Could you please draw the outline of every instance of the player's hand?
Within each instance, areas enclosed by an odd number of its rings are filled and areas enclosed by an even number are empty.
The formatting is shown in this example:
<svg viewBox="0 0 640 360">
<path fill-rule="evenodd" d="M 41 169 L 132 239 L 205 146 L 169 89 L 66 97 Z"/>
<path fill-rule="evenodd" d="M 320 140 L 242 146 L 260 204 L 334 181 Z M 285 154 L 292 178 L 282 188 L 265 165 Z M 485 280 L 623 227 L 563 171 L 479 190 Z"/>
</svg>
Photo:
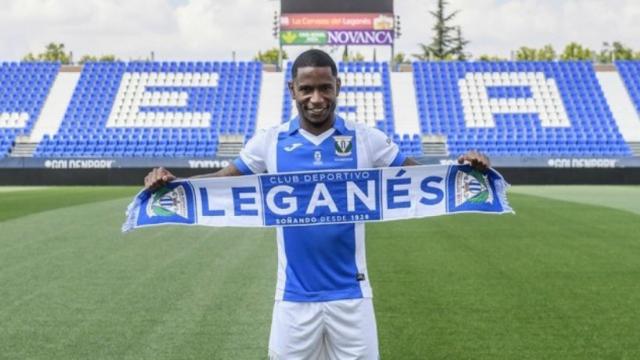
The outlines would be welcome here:
<svg viewBox="0 0 640 360">
<path fill-rule="evenodd" d="M 491 166 L 489 158 L 485 155 L 479 152 L 475 151 L 470 151 L 465 154 L 458 157 L 458 164 L 469 164 L 475 169 L 482 172 L 486 172 Z"/>
<path fill-rule="evenodd" d="M 163 167 L 158 167 L 160 168 L 155 168 L 149 172 L 147 176 L 145 177 L 144 182 L 145 188 L 152 191 L 157 189 L 163 186 L 167 183 L 176 179 L 174 175 Z"/>
</svg>

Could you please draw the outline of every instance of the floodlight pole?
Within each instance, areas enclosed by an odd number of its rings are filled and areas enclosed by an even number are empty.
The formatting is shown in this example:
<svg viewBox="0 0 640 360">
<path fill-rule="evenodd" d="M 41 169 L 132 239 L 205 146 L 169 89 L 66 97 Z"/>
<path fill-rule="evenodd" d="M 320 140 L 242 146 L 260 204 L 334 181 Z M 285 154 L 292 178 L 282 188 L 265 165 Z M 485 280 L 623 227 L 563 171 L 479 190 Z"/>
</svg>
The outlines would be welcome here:
<svg viewBox="0 0 640 360">
<path fill-rule="evenodd" d="M 273 36 L 277 39 L 278 43 L 278 57 L 276 65 L 276 71 L 281 71 L 282 69 L 283 54 L 281 30 L 281 22 L 280 15 L 278 11 L 274 11 L 273 24 Z"/>
<path fill-rule="evenodd" d="M 392 67 L 392 70 L 398 71 L 397 66 L 398 64 L 395 63 L 395 40 L 399 38 L 401 36 L 400 17 L 399 15 L 394 14 L 393 17 L 394 21 L 393 22 L 393 37 L 391 45 L 391 56 L 390 63 Z"/>
<path fill-rule="evenodd" d="M 394 59 L 395 55 L 394 46 L 395 48 L 394 42 L 392 42 L 391 47 L 390 64 L 391 62 L 392 68 L 393 70 L 395 67 Z"/>
</svg>

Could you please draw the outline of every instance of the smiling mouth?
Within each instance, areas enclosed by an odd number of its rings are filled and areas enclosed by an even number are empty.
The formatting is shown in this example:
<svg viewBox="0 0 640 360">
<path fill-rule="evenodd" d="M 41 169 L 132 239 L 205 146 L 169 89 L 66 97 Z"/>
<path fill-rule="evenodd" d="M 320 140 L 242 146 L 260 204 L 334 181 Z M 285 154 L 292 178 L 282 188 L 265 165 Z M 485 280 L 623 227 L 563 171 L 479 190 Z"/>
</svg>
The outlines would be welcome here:
<svg viewBox="0 0 640 360">
<path fill-rule="evenodd" d="M 308 112 L 312 115 L 322 115 L 326 110 L 326 108 L 316 108 L 314 109 L 307 109 Z"/>
</svg>

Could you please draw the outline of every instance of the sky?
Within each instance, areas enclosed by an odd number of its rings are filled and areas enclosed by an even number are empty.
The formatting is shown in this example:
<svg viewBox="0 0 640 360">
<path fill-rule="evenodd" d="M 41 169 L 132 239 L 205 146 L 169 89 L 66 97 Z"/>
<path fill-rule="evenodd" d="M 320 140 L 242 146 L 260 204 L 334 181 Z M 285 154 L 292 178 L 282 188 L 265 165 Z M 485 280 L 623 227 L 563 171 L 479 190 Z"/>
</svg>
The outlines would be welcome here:
<svg viewBox="0 0 640 360">
<path fill-rule="evenodd" d="M 0 0 L 0 61 L 16 61 L 29 52 L 39 53 L 50 42 L 64 43 L 67 50 L 71 50 L 76 60 L 85 54 L 113 54 L 123 60 L 146 59 L 153 50 L 156 60 L 230 60 L 234 52 L 237 60 L 251 60 L 257 52 L 277 46 L 277 40 L 272 37 L 273 13 L 279 10 L 279 1 L 275 0 Z M 449 0 L 449 10 L 460 10 L 453 23 L 462 27 L 463 35 L 470 41 L 467 50 L 475 56 L 486 54 L 509 57 L 512 51 L 522 46 L 537 47 L 552 43 L 558 53 L 569 42 L 576 41 L 596 50 L 601 50 L 603 42 L 619 41 L 640 51 L 640 0 Z M 435 9 L 437 0 L 395 0 L 395 13 L 400 16 L 402 36 L 396 40 L 395 51 L 410 55 L 418 52 L 418 43 L 429 43 L 434 20 L 428 11 Z M 373 53 L 373 47 L 349 47 L 352 51 L 361 53 L 370 61 Z M 380 47 L 375 49 L 378 60 L 387 59 L 390 53 L 389 47 Z M 293 56 L 307 48 L 286 46 L 285 51 Z M 337 57 L 342 54 L 342 48 L 328 49 Z"/>
</svg>

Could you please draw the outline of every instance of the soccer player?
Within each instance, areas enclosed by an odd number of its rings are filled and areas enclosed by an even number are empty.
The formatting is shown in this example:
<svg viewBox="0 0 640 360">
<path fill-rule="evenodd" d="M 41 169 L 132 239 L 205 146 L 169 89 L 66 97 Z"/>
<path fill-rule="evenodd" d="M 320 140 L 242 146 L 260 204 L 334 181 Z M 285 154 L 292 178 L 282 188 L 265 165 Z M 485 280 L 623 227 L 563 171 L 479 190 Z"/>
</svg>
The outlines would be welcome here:
<svg viewBox="0 0 640 360">
<path fill-rule="evenodd" d="M 350 224 L 277 227 L 278 270 L 275 299 L 269 344 L 269 359 L 340 359 L 379 359 L 377 333 L 365 256 L 365 227 L 363 223 Z M 298 116 L 286 123 L 258 132 L 247 144 L 233 163 L 217 172 L 198 177 L 212 177 L 311 170 L 368 168 L 376 167 L 417 165 L 416 161 L 402 154 L 396 145 L 380 130 L 342 119 L 335 112 L 341 84 L 334 61 L 324 52 L 313 49 L 303 53 L 294 60 L 289 90 L 298 111 Z M 152 189 L 159 187 L 176 178 L 163 167 L 151 171 L 145 179 L 145 187 Z M 458 159 L 459 163 L 467 162 L 482 171 L 489 167 L 489 161 L 485 156 L 476 152 L 469 152 Z"/>
</svg>

